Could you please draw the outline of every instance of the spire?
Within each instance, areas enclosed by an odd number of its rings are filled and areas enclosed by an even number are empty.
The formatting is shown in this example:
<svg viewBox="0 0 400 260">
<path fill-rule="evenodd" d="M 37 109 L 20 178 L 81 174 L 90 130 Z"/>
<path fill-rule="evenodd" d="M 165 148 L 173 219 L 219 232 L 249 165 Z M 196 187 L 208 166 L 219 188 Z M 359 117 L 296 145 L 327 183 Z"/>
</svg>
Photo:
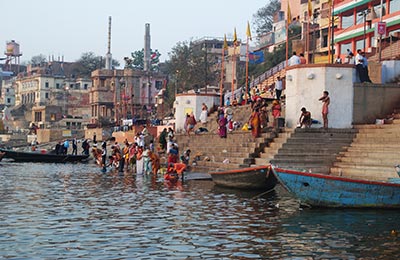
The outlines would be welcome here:
<svg viewBox="0 0 400 260">
<path fill-rule="evenodd" d="M 110 15 L 109 18 L 108 35 L 108 41 L 107 52 L 106 56 L 105 69 L 110 70 L 112 69 L 112 62 L 111 45 L 111 23 L 112 19 Z"/>
</svg>

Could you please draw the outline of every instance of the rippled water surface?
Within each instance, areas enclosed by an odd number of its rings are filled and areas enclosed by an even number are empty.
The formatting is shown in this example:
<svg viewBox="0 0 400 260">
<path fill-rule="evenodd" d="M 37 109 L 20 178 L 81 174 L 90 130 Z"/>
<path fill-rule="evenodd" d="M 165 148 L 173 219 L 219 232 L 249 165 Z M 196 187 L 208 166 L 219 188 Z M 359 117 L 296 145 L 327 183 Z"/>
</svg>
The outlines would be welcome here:
<svg viewBox="0 0 400 260">
<path fill-rule="evenodd" d="M 400 237 L 393 230 L 400 232 L 400 212 L 380 210 L 335 210 L 299 209 L 297 202 L 278 185 L 276 191 L 262 196 L 257 196 L 260 192 L 238 192 L 215 187 L 211 181 L 189 181 L 181 185 L 169 185 L 160 178 L 137 176 L 127 173 L 121 175 L 113 172 L 103 173 L 95 166 L 90 164 L 39 164 L 0 162 L 0 258 L 9 259 L 235 259 L 398 259 L 400 255 Z"/>
</svg>

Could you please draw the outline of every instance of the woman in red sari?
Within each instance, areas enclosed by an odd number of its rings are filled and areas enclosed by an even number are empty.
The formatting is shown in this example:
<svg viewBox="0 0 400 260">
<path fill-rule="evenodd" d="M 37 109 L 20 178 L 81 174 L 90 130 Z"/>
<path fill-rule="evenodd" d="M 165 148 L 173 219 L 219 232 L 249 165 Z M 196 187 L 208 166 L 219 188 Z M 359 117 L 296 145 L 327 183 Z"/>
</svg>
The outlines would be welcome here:
<svg viewBox="0 0 400 260">
<path fill-rule="evenodd" d="M 219 119 L 218 122 L 218 133 L 221 138 L 226 138 L 227 136 L 227 128 L 226 126 L 228 122 L 227 119 L 227 115 L 222 114 Z"/>
<path fill-rule="evenodd" d="M 257 108 L 255 109 L 254 109 L 249 119 L 249 124 L 251 127 L 252 134 L 254 138 L 256 138 L 260 136 L 261 129 L 260 122 L 260 113 L 258 108 Z"/>
</svg>

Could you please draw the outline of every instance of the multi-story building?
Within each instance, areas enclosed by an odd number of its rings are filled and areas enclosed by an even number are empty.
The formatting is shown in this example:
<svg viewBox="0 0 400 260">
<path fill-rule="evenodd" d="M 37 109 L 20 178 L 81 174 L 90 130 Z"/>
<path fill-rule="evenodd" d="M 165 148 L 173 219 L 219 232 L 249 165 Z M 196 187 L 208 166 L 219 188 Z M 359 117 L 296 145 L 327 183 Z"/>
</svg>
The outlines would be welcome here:
<svg viewBox="0 0 400 260">
<path fill-rule="evenodd" d="M 92 78 L 93 86 L 90 91 L 90 96 L 89 101 L 91 109 L 91 123 L 100 125 L 115 124 L 120 125 L 123 119 L 147 119 L 156 110 L 156 97 L 161 89 L 164 87 L 166 76 L 158 72 L 149 72 L 138 70 L 127 69 L 119 70 L 114 70 L 100 69 L 92 72 Z"/>
<path fill-rule="evenodd" d="M 11 107 L 15 106 L 15 90 L 14 85 L 15 79 L 13 78 L 5 80 L 2 81 L 1 95 L 0 100 L 0 104 L 3 104 L 8 107 Z"/>
<path fill-rule="evenodd" d="M 338 27 L 335 33 L 335 40 L 337 53 L 341 54 L 343 57 L 346 53 L 347 49 L 351 50 L 354 54 L 357 49 L 363 50 L 367 53 L 373 52 L 374 48 L 378 47 L 378 40 L 379 36 L 376 32 L 378 21 L 386 22 L 386 33 L 382 36 L 385 38 L 396 32 L 400 32 L 400 0 L 336 0 L 334 3 L 334 15 L 338 17 Z"/>
<path fill-rule="evenodd" d="M 89 93 L 92 83 L 90 79 L 76 78 L 71 74 L 66 74 L 63 62 L 54 62 L 54 61 L 44 65 L 44 66 L 29 68 L 27 72 L 19 74 L 15 79 L 13 86 L 15 90 L 15 104 L 16 108 L 23 106 L 27 108 L 25 119 L 41 127 L 45 128 L 53 125 L 62 119 L 67 118 L 69 114 L 74 117 L 84 118 L 88 121 L 90 116 Z"/>
</svg>

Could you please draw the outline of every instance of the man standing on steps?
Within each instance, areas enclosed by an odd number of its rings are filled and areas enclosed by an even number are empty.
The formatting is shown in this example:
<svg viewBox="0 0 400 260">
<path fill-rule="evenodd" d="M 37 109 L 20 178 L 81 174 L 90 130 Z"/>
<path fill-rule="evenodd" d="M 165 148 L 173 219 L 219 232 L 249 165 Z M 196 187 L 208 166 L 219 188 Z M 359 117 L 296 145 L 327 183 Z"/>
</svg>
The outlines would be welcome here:
<svg viewBox="0 0 400 260">
<path fill-rule="evenodd" d="M 275 82 L 275 88 L 276 96 L 277 100 L 280 100 L 281 95 L 282 91 L 282 81 L 280 77 L 281 76 L 278 76 L 276 81 Z"/>
<path fill-rule="evenodd" d="M 328 107 L 330 103 L 329 93 L 328 91 L 324 91 L 323 94 L 323 96 L 318 100 L 323 102 L 322 110 L 323 124 L 323 128 L 328 128 L 328 114 L 329 112 Z"/>
</svg>

